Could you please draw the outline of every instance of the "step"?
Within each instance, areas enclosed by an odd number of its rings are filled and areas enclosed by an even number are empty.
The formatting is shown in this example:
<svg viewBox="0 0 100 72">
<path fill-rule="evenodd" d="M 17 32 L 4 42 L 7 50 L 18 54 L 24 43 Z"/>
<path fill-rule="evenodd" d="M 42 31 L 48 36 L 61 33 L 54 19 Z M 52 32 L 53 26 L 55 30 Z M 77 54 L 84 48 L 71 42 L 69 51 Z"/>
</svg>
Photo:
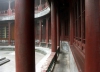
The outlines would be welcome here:
<svg viewBox="0 0 100 72">
<path fill-rule="evenodd" d="M 4 47 L 0 48 L 0 51 L 15 51 L 15 48 L 10 47 L 12 48 L 9 47 L 7 48 L 2 48 Z"/>
<path fill-rule="evenodd" d="M 10 60 L 5 58 L 4 60 L 0 61 L 0 66 L 10 61 Z"/>
<path fill-rule="evenodd" d="M 1 62 L 3 60 L 7 58 L 5 57 L 1 58 L 0 59 Z"/>
</svg>

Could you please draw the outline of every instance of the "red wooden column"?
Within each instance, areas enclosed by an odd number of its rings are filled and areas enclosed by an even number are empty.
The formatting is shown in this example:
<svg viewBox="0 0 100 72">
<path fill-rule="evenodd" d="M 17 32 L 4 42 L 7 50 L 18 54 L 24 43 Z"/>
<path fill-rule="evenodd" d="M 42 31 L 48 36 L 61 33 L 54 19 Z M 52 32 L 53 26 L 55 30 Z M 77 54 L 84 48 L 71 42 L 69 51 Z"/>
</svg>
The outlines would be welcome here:
<svg viewBox="0 0 100 72">
<path fill-rule="evenodd" d="M 49 20 L 49 25 L 48 23 L 49 27 L 49 43 L 51 43 L 51 20 Z M 51 19 L 51 18 L 50 17 L 50 19 Z"/>
<path fill-rule="evenodd" d="M 36 23 L 34 28 L 36 29 L 34 29 L 35 33 L 35 41 L 37 38 L 37 28 L 35 27 L 37 27 Z"/>
<path fill-rule="evenodd" d="M 8 40 L 8 44 L 11 45 L 11 23 L 9 21 L 8 26 L 9 31 Z"/>
<path fill-rule="evenodd" d="M 46 34 L 46 24 L 43 24 L 42 27 L 42 42 L 45 42 L 46 44 L 46 36 L 45 38 Z M 46 22 L 45 21 L 45 23 L 46 23 Z"/>
<path fill-rule="evenodd" d="M 60 22 L 59 19 L 60 21 L 59 17 L 59 13 L 57 13 L 57 46 L 60 46 Z"/>
<path fill-rule="evenodd" d="M 39 23 L 40 29 L 39 40 L 40 45 L 42 41 L 42 21 L 40 19 Z"/>
<path fill-rule="evenodd" d="M 85 16 L 86 30 L 86 41 L 85 56 L 85 72 L 100 72 L 100 22 L 99 19 L 100 21 L 99 14 L 100 16 L 99 11 L 99 2 L 100 0 L 95 0 L 97 1 L 93 0 L 85 0 Z"/>
<path fill-rule="evenodd" d="M 49 27 L 48 20 L 50 19 L 46 18 L 46 45 L 48 48 L 49 36 Z"/>
<path fill-rule="evenodd" d="M 73 14 L 74 10 L 71 6 L 70 8 L 70 44 L 72 45 L 74 41 L 74 27 L 73 29 L 74 21 L 74 12 Z"/>
<path fill-rule="evenodd" d="M 15 0 L 15 13 L 16 11 L 15 16 L 15 48 L 16 64 L 16 72 L 35 72 L 35 38 L 34 33 L 35 35 L 34 30 L 35 30 L 34 27 L 35 23 L 34 25 L 34 4 L 33 0 Z"/>
<path fill-rule="evenodd" d="M 57 31 L 56 18 L 56 13 L 55 4 L 52 0 L 51 3 L 51 38 L 52 46 L 51 44 L 52 50 L 52 52 L 56 52 L 57 48 Z"/>
<path fill-rule="evenodd" d="M 64 20 L 62 20 L 61 25 L 61 36 L 62 42 L 64 40 L 65 30 L 64 24 Z"/>
</svg>

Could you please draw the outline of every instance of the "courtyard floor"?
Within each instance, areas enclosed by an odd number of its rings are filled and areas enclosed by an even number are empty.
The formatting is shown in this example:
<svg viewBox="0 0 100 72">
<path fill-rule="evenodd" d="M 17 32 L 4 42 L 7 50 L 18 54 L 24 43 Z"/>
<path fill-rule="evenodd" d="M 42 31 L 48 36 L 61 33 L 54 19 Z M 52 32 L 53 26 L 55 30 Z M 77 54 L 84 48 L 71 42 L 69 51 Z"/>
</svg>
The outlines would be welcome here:
<svg viewBox="0 0 100 72">
<path fill-rule="evenodd" d="M 8 59 L 10 59 L 10 62 L 8 62 L 0 66 L 0 72 L 15 72 L 15 51 L 9 51 L 5 50 L 7 51 L 1 50 L 0 51 L 0 58 L 5 57 Z M 42 58 L 45 57 L 46 53 L 51 50 L 46 48 L 37 47 L 36 49 L 40 50 L 39 51 L 35 51 L 35 58 L 36 66 Z M 0 47 L 0 48 L 4 48 L 2 47 Z M 42 51 L 41 52 L 41 50 L 42 50 Z"/>
</svg>

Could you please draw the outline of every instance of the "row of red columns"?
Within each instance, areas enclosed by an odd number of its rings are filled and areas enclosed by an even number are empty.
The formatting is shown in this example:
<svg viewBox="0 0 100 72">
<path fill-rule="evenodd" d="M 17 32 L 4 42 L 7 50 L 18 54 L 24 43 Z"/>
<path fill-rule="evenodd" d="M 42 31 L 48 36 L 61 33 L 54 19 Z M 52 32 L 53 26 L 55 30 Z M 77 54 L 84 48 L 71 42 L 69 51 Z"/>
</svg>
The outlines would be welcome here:
<svg viewBox="0 0 100 72">
<path fill-rule="evenodd" d="M 60 40 L 60 36 L 59 35 L 61 34 L 59 32 L 61 32 L 59 31 L 59 14 L 57 13 L 57 16 L 55 14 L 57 22 L 55 21 L 56 23 L 55 24 L 57 23 L 58 25 L 56 25 L 57 31 L 55 31 L 56 33 L 53 33 L 56 34 L 57 36 L 55 36 L 57 40 L 57 44 L 58 46 L 60 45 L 59 39 Z M 48 47 L 48 43 L 49 43 L 49 18 L 46 18 L 46 45 Z M 42 41 L 42 20 L 39 21 L 40 33 L 39 35 L 40 46 Z M 52 31 L 51 32 L 54 32 L 55 29 L 53 30 L 53 29 L 51 29 Z M 52 23 L 54 25 L 54 23 Z M 51 36 L 53 36 L 52 34 Z M 54 16 L 54 15 L 53 15 Z M 52 21 L 52 20 L 51 20 Z M 57 33 L 57 34 L 56 33 Z M 54 39 L 55 39 L 55 38 Z M 56 40 L 55 41 L 56 41 Z"/>
<path fill-rule="evenodd" d="M 34 39 L 35 41 L 34 36 L 34 13 L 31 7 L 34 7 L 33 3 L 32 5 L 32 0 L 16 0 L 16 13 L 15 18 L 16 16 L 15 24 L 16 22 L 15 29 L 16 27 L 15 36 L 16 34 L 15 42 L 16 40 L 15 44 L 16 62 L 16 72 L 35 72 L 35 50 Z M 86 8 L 85 12 L 86 34 L 86 42 L 85 57 L 86 55 L 85 60 L 85 72 L 98 72 L 100 67 L 100 63 L 99 60 L 100 62 L 99 56 L 100 50 L 99 46 L 100 48 L 100 43 L 99 39 L 100 41 L 99 35 L 100 37 L 100 32 L 99 28 L 100 30 L 99 17 L 99 0 L 96 1 L 92 0 L 86 0 L 85 3 L 85 10 Z M 52 46 L 52 52 L 55 52 L 57 49 L 57 32 L 58 34 L 57 30 L 56 11 L 54 2 L 51 1 L 51 30 L 52 34 L 51 32 Z M 72 29 L 73 27 L 73 14 L 71 10 L 70 16 L 71 20 L 70 18 L 70 25 Z M 71 36 L 70 41 L 72 45 L 73 39 L 73 35 L 72 37 L 73 32 L 71 32 Z M 73 29 L 70 30 L 73 31 Z"/>
<path fill-rule="evenodd" d="M 83 72 L 99 72 L 100 70 L 100 15 L 99 17 L 100 13 L 99 15 L 100 3 L 99 5 L 100 1 L 98 0 L 97 1 L 91 0 L 85 0 L 85 21 L 86 29 L 85 27 L 86 31 L 86 39 L 85 54 L 85 71 Z M 73 30 L 74 24 L 74 13 L 73 8 L 70 8 L 70 42 L 71 46 L 73 44 L 74 36 L 74 28 Z"/>
<path fill-rule="evenodd" d="M 15 48 L 16 64 L 16 72 L 35 72 L 35 45 L 34 41 L 35 43 L 34 30 L 34 7 L 33 9 L 31 8 L 35 6 L 34 5 L 32 2 L 32 0 L 16 0 L 15 3 L 15 10 L 16 8 L 15 13 L 16 11 L 15 16 Z M 51 2 L 51 31 L 52 47 L 52 52 L 56 52 L 57 48 L 57 45 L 60 45 L 59 26 L 59 17 L 58 15 L 56 16 L 55 6 L 54 2 Z M 48 32 L 46 33 L 47 37 L 46 36 L 47 41 L 45 42 L 48 42 Z M 40 23 L 41 30 L 42 32 L 42 23 Z M 58 22 L 56 24 L 56 17 Z M 42 37 L 40 35 L 40 41 Z M 48 30 L 48 26 L 47 27 L 46 29 Z M 48 23 L 46 24 L 48 25 Z M 57 36 L 58 34 L 58 38 Z"/>
<path fill-rule="evenodd" d="M 50 18 L 46 18 L 46 31 L 45 29 L 46 33 L 46 47 L 48 47 L 49 37 L 49 21 L 48 23 L 49 19 Z M 39 28 L 40 28 L 39 32 L 40 30 L 39 34 L 40 32 L 39 37 L 39 42 L 41 46 L 42 38 L 42 29 L 43 31 L 42 27 L 43 29 L 42 20 L 39 20 Z"/>
</svg>

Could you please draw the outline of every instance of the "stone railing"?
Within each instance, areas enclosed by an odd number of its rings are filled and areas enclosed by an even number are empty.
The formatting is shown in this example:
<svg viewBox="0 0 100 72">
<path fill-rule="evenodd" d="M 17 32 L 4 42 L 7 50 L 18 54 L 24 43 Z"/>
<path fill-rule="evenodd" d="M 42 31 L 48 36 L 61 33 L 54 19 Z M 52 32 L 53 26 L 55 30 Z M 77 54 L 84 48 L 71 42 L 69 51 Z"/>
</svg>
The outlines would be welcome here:
<svg viewBox="0 0 100 72">
<path fill-rule="evenodd" d="M 15 9 L 12 9 L 12 14 L 15 14 Z"/>
<path fill-rule="evenodd" d="M 9 10 L 2 10 L 4 11 L 0 11 L 0 15 L 2 16 L 3 15 L 9 15 Z M 15 9 L 11 9 L 13 10 L 10 10 L 10 15 L 16 14 L 15 13 Z"/>
<path fill-rule="evenodd" d="M 41 5 L 35 7 L 35 13 L 37 13 L 48 7 L 47 1 L 45 4 L 41 4 Z M 0 15 L 9 15 L 9 10 L 2 10 L 4 11 L 0 11 Z M 15 13 L 15 9 L 12 9 L 10 13 L 10 15 L 16 14 Z"/>
<path fill-rule="evenodd" d="M 35 7 L 35 13 L 37 13 L 46 8 L 47 7 L 48 7 L 47 1 L 46 3 Z"/>
<path fill-rule="evenodd" d="M 0 15 L 8 15 L 8 10 L 2 10 L 4 11 L 0 11 Z"/>
<path fill-rule="evenodd" d="M 15 9 L 11 9 L 13 10 L 8 10 L 0 11 L 0 21 L 7 20 L 15 20 Z M 36 7 L 35 10 L 34 18 L 38 18 L 43 16 L 49 13 L 50 11 L 50 9 L 47 3 L 45 3 L 45 4 L 41 6 L 41 10 L 40 8 L 37 9 Z"/>
</svg>

